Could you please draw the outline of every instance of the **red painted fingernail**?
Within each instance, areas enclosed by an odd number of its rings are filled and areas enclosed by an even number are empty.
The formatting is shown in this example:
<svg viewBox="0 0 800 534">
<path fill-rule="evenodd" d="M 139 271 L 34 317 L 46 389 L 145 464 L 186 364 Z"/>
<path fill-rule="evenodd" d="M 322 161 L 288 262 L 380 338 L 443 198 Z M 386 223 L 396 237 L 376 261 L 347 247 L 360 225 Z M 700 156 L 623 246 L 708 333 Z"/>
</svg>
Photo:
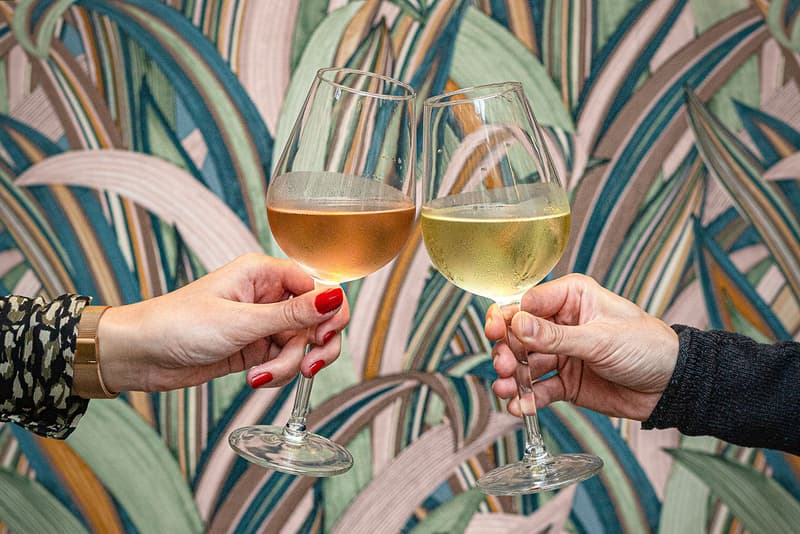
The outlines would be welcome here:
<svg viewBox="0 0 800 534">
<path fill-rule="evenodd" d="M 325 366 L 325 362 L 321 360 L 318 360 L 311 364 L 309 368 L 310 375 L 313 377 L 314 376 Z"/>
<path fill-rule="evenodd" d="M 325 314 L 334 310 L 341 306 L 344 298 L 344 294 L 341 288 L 333 288 L 320 293 L 315 299 L 315 307 L 320 314 Z"/>
<path fill-rule="evenodd" d="M 273 377 L 272 373 L 268 372 L 264 372 L 256 375 L 251 379 L 251 388 L 257 388 L 271 381 L 272 381 Z"/>
<path fill-rule="evenodd" d="M 334 331 L 330 331 L 323 336 L 322 341 L 322 345 L 326 344 L 335 336 L 336 332 Z"/>
</svg>

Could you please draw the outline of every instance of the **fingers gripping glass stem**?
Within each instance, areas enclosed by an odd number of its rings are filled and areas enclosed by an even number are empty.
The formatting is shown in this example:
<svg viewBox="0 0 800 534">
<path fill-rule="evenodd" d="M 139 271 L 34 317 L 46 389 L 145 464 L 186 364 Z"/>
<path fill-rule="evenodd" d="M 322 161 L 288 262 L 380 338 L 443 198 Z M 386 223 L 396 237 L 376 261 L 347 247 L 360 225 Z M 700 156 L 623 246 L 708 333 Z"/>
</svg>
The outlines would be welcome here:
<svg viewBox="0 0 800 534">
<path fill-rule="evenodd" d="M 520 410 L 522 414 L 524 429 L 525 448 L 523 456 L 520 461 L 499 467 L 483 475 L 478 481 L 477 485 L 484 493 L 498 495 L 516 495 L 557 489 L 586 479 L 599 472 L 603 465 L 601 458 L 587 454 L 560 454 L 554 457 L 547 451 L 539 427 L 530 362 L 536 355 L 530 356 L 522 343 L 514 334 L 509 323 L 507 325 L 505 341 L 514 354 L 518 363 L 515 373 L 518 391 Z"/>
</svg>

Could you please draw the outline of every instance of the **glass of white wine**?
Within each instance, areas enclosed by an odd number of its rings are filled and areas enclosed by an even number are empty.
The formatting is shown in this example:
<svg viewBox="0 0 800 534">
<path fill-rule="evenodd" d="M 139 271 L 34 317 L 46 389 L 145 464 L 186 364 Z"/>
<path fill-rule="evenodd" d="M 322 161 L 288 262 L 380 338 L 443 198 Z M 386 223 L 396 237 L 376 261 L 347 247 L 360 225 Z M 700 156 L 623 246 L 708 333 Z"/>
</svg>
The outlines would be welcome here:
<svg viewBox="0 0 800 534">
<path fill-rule="evenodd" d="M 415 92 L 410 86 L 386 76 L 347 68 L 326 68 L 317 72 L 305 102 L 273 174 L 267 193 L 267 213 L 271 231 L 281 249 L 315 279 L 317 286 L 334 286 L 366 276 L 390 262 L 402 248 L 413 230 L 415 215 Z M 291 417 L 285 426 L 256 425 L 237 429 L 229 437 L 229 443 L 238 454 L 254 463 L 288 473 L 315 476 L 330 476 L 345 472 L 352 466 L 353 458 L 347 449 L 322 436 L 309 432 L 305 425 L 313 379 L 300 375 Z"/>
<path fill-rule="evenodd" d="M 519 304 L 522 295 L 546 276 L 558 262 L 566 246 L 570 228 L 570 206 L 521 85 L 515 82 L 505 82 L 458 90 L 426 99 L 423 112 L 423 159 L 421 227 L 425 246 L 434 265 L 449 281 L 466 291 L 492 299 L 501 306 Z M 547 452 L 538 425 L 528 353 L 509 331 L 507 341 L 518 359 L 516 378 L 524 424 L 525 450 L 522 460 L 492 470 L 479 478 L 477 485 L 485 494 L 516 495 L 554 489 L 589 478 L 602 468 L 602 459 L 589 454 L 563 454 L 554 456 Z"/>
</svg>

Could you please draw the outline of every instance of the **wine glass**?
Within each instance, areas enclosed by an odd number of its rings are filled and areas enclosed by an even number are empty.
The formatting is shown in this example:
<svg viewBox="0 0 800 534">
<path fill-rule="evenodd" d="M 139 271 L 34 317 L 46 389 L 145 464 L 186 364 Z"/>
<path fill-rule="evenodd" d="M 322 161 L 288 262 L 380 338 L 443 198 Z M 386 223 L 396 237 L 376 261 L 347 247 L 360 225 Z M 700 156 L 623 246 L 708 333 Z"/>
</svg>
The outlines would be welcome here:
<svg viewBox="0 0 800 534">
<path fill-rule="evenodd" d="M 387 76 L 346 68 L 325 68 L 317 72 L 305 102 L 273 174 L 267 193 L 267 214 L 272 234 L 283 251 L 313 277 L 317 287 L 334 286 L 366 276 L 391 261 L 404 245 L 413 229 L 415 216 L 415 138 L 414 89 Z M 229 436 L 229 443 L 239 455 L 254 463 L 288 473 L 315 476 L 332 476 L 349 470 L 354 460 L 347 449 L 306 429 L 306 418 L 313 379 L 300 374 L 291 417 L 285 426 L 251 426 L 237 429 Z"/>
<path fill-rule="evenodd" d="M 462 89 L 426 99 L 423 112 L 423 169 L 422 186 L 424 198 L 420 219 L 425 246 L 435 267 L 453 284 L 472 293 L 490 298 L 502 307 L 519 303 L 524 292 L 541 281 L 556 264 L 566 247 L 570 226 L 570 208 L 567 196 L 560 183 L 529 104 L 519 83 L 507 82 Z M 565 454 L 554 456 L 547 452 L 538 426 L 528 354 L 508 328 L 506 340 L 519 361 L 516 378 L 524 424 L 525 450 L 522 460 L 490 471 L 479 478 L 477 485 L 485 494 L 514 495 L 554 489 L 583 480 L 597 473 L 603 465 L 601 458 L 585 454 Z"/>
</svg>

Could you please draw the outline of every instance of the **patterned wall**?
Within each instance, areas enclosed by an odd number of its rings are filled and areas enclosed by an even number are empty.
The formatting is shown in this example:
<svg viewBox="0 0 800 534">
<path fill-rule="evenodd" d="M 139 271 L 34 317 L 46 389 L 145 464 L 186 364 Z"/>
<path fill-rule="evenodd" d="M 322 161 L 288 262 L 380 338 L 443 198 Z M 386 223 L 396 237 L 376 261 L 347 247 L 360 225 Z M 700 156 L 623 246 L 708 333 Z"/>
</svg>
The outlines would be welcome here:
<svg viewBox="0 0 800 534">
<path fill-rule="evenodd" d="M 546 131 L 573 205 L 573 234 L 558 272 L 585 272 L 669 322 L 738 330 L 761 340 L 797 338 L 800 331 L 800 46 L 796 0 L 599 0 L 566 2 L 545 0 L 21 0 L 0 3 L 0 279 L 3 291 L 49 297 L 73 290 L 114 306 L 165 293 L 249 250 L 280 254 L 269 233 L 263 200 L 271 168 L 318 66 L 345 65 L 387 73 L 411 83 L 422 97 L 458 87 L 509 79 L 521 80 Z M 354 315 L 341 359 L 316 379 L 311 425 L 348 446 L 357 460 L 352 472 L 327 480 L 292 477 L 248 465 L 228 448 L 226 434 L 244 423 L 284 421 L 291 404 L 291 388 L 251 391 L 237 375 L 182 391 L 93 402 L 78 431 L 66 442 L 39 439 L 8 423 L 0 428 L 0 520 L 15 532 L 431 532 L 741 532 L 789 532 L 800 524 L 800 459 L 777 452 L 736 447 L 711 438 L 686 438 L 673 431 L 641 431 L 639 423 L 609 418 L 562 403 L 541 411 L 542 424 L 551 449 L 597 453 L 607 464 L 601 476 L 558 492 L 526 497 L 486 497 L 473 488 L 481 472 L 520 454 L 519 426 L 492 398 L 490 348 L 481 331 L 487 302 L 453 288 L 431 269 L 417 234 L 395 263 L 348 289 Z"/>
</svg>

